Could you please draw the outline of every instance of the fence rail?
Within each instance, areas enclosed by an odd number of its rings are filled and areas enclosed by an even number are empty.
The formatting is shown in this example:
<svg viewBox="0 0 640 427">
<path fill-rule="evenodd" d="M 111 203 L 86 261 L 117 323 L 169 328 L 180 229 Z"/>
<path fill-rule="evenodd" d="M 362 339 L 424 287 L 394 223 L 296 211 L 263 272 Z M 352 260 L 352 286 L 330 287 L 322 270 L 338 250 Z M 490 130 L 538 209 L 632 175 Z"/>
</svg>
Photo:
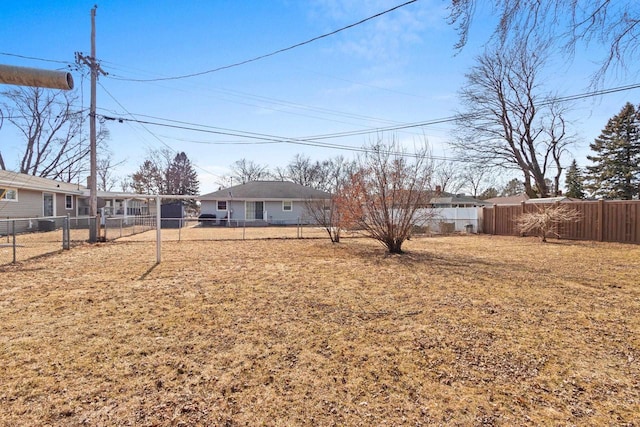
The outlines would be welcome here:
<svg viewBox="0 0 640 427">
<path fill-rule="evenodd" d="M 561 239 L 586 240 L 640 244 L 640 200 L 624 201 L 600 200 L 595 201 L 561 202 L 561 204 L 577 211 L 581 214 L 581 219 L 576 222 L 567 222 L 560 225 L 557 231 Z M 482 208 L 483 228 L 484 233 L 498 235 L 520 235 L 516 222 L 518 217 L 524 213 L 535 212 L 544 205 L 524 202 L 518 205 L 500 205 Z"/>
</svg>

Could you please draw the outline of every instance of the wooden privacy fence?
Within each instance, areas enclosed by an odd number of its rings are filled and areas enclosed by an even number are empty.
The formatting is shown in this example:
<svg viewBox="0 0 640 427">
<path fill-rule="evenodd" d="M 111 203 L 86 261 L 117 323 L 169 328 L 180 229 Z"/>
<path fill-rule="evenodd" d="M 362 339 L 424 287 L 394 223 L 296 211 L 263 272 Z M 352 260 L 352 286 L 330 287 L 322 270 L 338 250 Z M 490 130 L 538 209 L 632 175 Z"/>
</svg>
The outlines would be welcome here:
<svg viewBox="0 0 640 427">
<path fill-rule="evenodd" d="M 582 217 L 580 221 L 560 224 L 557 231 L 562 239 L 603 241 L 640 244 L 640 200 L 621 201 L 615 200 L 599 200 L 597 201 L 579 201 L 561 202 L 562 206 L 567 206 L 580 212 Z M 482 214 L 483 232 L 487 234 L 502 235 L 520 235 L 516 222 L 521 213 L 536 212 L 550 204 L 544 203 L 524 202 L 518 205 L 498 205 L 482 208 Z"/>
</svg>

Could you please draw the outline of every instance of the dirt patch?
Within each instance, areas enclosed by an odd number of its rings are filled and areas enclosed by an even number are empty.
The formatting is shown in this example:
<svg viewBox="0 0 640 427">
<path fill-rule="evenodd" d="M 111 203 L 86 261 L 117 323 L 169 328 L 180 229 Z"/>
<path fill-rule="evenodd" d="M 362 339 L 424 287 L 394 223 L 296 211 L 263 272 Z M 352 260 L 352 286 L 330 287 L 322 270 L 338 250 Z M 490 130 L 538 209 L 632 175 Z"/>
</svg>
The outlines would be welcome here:
<svg viewBox="0 0 640 427">
<path fill-rule="evenodd" d="M 628 245 L 575 242 L 538 243 L 536 239 L 460 236 L 411 239 L 406 245 L 407 255 L 388 255 L 380 245 L 366 239 L 346 238 L 339 246 L 322 239 L 187 241 L 162 242 L 162 264 L 155 265 L 155 244 L 141 240 L 85 246 L 3 269 L 0 275 L 0 425 L 498 425 L 637 425 L 640 421 L 640 247 Z"/>
</svg>

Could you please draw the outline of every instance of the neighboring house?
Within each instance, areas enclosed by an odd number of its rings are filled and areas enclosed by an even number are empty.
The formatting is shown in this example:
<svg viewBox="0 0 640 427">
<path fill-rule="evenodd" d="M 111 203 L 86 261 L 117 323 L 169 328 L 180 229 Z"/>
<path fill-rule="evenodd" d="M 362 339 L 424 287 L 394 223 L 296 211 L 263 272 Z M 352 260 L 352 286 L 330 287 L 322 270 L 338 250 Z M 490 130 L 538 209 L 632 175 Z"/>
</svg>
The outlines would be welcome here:
<svg viewBox="0 0 640 427">
<path fill-rule="evenodd" d="M 238 185 L 200 196 L 202 217 L 212 218 L 215 214 L 215 222 L 225 224 L 240 221 L 249 225 L 274 224 L 290 224 L 307 223 L 311 221 L 306 212 L 306 202 L 310 200 L 328 200 L 332 197 L 329 193 L 286 181 L 254 181 Z"/>
<path fill-rule="evenodd" d="M 63 216 L 69 215 L 77 216 L 78 206 L 83 196 L 84 187 L 77 184 L 64 183 L 44 178 L 4 170 L 0 170 L 0 218 L 21 218 Z"/>
<path fill-rule="evenodd" d="M 68 216 L 73 217 L 81 217 L 89 214 L 89 188 L 79 184 L 66 183 L 44 178 L 4 170 L 0 170 L 0 220 L 13 219 L 27 219 Z M 105 216 L 113 216 L 144 215 L 149 213 L 148 202 L 140 195 L 128 193 L 98 192 L 98 204 Z M 24 221 L 17 227 L 21 231 L 35 229 L 38 221 Z"/>
<path fill-rule="evenodd" d="M 125 216 L 154 215 L 156 211 L 155 208 L 155 200 L 148 199 L 143 195 L 129 193 L 115 192 L 97 191 L 98 205 L 102 214 L 107 217 L 118 216 Z M 88 203 L 89 190 L 85 188 L 86 199 L 81 201 L 86 201 L 78 215 L 88 215 L 89 208 Z"/>
</svg>

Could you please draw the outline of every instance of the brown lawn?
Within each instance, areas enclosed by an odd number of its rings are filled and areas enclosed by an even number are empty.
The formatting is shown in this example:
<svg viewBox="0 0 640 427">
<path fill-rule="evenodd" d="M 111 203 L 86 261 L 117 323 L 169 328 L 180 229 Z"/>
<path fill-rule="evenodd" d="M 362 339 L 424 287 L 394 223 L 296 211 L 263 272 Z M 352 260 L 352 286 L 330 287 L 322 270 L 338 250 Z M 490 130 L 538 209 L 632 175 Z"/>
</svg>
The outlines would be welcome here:
<svg viewBox="0 0 640 427">
<path fill-rule="evenodd" d="M 262 425 L 284 426 L 311 425 L 640 425 L 640 246 L 560 241 L 543 244 L 534 239 L 479 236 L 417 238 L 406 243 L 407 255 L 389 256 L 373 241 L 352 238 L 334 246 L 327 239 L 188 241 L 163 243 L 163 262 L 155 267 L 155 245 L 139 240 L 86 246 L 0 269 L 0 425 L 217 425 L 221 426 Z"/>
</svg>

